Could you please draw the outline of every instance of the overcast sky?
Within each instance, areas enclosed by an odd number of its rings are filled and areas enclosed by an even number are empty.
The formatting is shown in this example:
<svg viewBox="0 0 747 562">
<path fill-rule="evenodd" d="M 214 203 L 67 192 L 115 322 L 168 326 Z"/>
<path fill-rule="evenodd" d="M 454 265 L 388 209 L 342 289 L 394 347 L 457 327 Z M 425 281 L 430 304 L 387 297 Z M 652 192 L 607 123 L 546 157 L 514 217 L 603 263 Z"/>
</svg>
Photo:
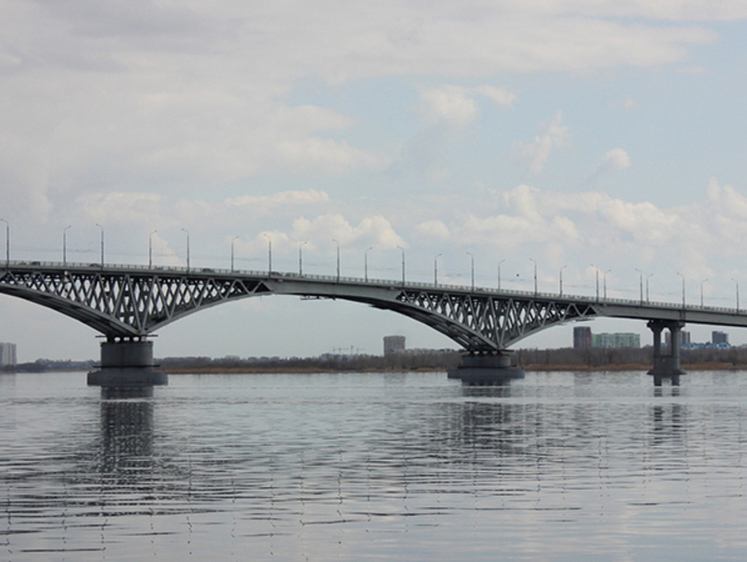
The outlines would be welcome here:
<svg viewBox="0 0 747 562">
<path fill-rule="evenodd" d="M 10 222 L 13 259 L 61 260 L 63 232 L 66 226 L 69 261 L 98 262 L 100 224 L 104 226 L 107 262 L 146 264 L 151 232 L 156 264 L 185 264 L 187 229 L 194 267 L 228 267 L 233 237 L 237 268 L 266 269 L 268 237 L 273 241 L 273 269 L 297 271 L 301 243 L 306 273 L 334 274 L 336 239 L 340 244 L 343 275 L 361 276 L 367 247 L 370 277 L 399 278 L 402 246 L 405 250 L 408 280 L 431 281 L 437 254 L 440 282 L 469 283 L 472 253 L 477 285 L 496 287 L 500 262 L 502 287 L 532 290 L 535 259 L 541 291 L 557 291 L 561 267 L 566 292 L 593 296 L 598 270 L 610 297 L 639 298 L 641 271 L 648 280 L 651 300 L 680 302 L 684 275 L 688 303 L 735 306 L 737 283 L 743 282 L 747 308 L 747 113 L 746 2 L 739 0 L 306 1 L 100 0 L 0 0 L 0 216 Z M 409 347 L 452 347 L 456 344 L 413 321 L 357 304 L 271 297 L 241 301 L 196 314 L 159 331 L 155 355 L 314 355 L 342 348 L 381 354 L 383 335 L 406 334 Z M 72 319 L 0 294 L 0 341 L 17 342 L 19 360 L 98 357 L 96 333 Z M 570 327 L 561 327 L 522 341 L 520 347 L 571 345 Z M 651 340 L 642 322 L 596 321 L 593 331 L 638 331 Z M 711 328 L 688 327 L 696 340 L 709 339 Z M 732 343 L 747 343 L 747 332 L 729 330 Z"/>
</svg>

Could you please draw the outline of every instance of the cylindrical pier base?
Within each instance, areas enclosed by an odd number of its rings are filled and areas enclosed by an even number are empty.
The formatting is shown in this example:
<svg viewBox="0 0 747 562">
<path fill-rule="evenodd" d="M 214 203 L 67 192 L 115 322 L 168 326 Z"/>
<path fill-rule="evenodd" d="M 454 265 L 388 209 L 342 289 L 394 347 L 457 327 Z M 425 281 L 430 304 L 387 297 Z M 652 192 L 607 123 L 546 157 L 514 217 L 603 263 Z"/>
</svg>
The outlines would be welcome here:
<svg viewBox="0 0 747 562">
<path fill-rule="evenodd" d="M 486 355 L 463 354 L 461 358 L 461 363 L 456 369 L 452 369 L 447 372 L 448 378 L 461 380 L 464 384 L 485 386 L 502 385 L 513 379 L 521 379 L 526 376 L 522 368 L 511 366 L 510 356 L 504 354 Z"/>
<path fill-rule="evenodd" d="M 99 369 L 89 372 L 87 380 L 89 386 L 99 386 L 103 388 L 116 388 L 120 389 L 149 387 L 168 384 L 167 374 L 153 369 L 153 341 L 137 341 L 108 341 L 101 344 L 101 364 Z"/>
</svg>

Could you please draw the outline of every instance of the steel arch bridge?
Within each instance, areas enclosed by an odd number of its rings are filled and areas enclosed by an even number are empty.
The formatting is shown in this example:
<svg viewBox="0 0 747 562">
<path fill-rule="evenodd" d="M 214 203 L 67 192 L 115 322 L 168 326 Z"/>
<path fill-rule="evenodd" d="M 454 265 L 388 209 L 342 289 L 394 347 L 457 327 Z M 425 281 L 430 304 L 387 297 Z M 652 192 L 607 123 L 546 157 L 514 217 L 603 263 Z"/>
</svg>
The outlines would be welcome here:
<svg viewBox="0 0 747 562">
<path fill-rule="evenodd" d="M 293 295 L 305 298 L 341 299 L 368 304 L 376 308 L 397 312 L 429 326 L 455 341 L 468 351 L 478 353 L 498 353 L 523 338 L 555 324 L 598 315 L 592 303 L 517 292 L 502 292 L 462 287 L 379 281 L 284 273 L 236 272 L 218 270 L 110 265 L 106 266 L 32 262 L 12 262 L 0 271 L 0 292 L 45 306 L 84 323 L 113 341 L 145 338 L 163 326 L 202 309 L 238 299 L 268 295 Z"/>
<path fill-rule="evenodd" d="M 603 299 L 517 291 L 502 291 L 470 287 L 271 272 L 256 272 L 121 265 L 95 265 L 46 262 L 10 262 L 0 269 L 0 292 L 45 306 L 84 323 L 113 341 L 142 340 L 163 326 L 202 309 L 238 299 L 268 295 L 293 295 L 305 298 L 340 299 L 361 303 L 402 314 L 429 326 L 450 338 L 471 353 L 496 354 L 534 333 L 562 323 L 604 316 L 668 322 L 684 322 L 747 327 L 747 313 L 738 310 L 611 299 Z"/>
</svg>

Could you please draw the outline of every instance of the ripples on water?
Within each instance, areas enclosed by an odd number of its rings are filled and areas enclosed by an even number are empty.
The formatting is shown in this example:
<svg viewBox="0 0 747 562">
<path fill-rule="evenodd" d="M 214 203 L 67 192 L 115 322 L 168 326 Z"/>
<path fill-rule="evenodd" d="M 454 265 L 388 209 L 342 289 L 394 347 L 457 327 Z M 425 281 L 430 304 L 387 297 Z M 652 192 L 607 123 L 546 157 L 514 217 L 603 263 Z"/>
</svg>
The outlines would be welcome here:
<svg viewBox="0 0 747 562">
<path fill-rule="evenodd" d="M 399 374 L 175 376 L 150 399 L 101 400 L 98 389 L 86 387 L 84 373 L 0 375 L 0 560 L 138 560 L 142 559 L 287 560 L 522 560 L 690 560 L 743 559 L 747 554 L 745 476 L 747 382 L 742 372 L 693 373 L 683 378 L 682 387 L 654 390 L 650 377 L 639 373 L 543 373 L 497 388 L 467 388 L 441 374 Z"/>
</svg>

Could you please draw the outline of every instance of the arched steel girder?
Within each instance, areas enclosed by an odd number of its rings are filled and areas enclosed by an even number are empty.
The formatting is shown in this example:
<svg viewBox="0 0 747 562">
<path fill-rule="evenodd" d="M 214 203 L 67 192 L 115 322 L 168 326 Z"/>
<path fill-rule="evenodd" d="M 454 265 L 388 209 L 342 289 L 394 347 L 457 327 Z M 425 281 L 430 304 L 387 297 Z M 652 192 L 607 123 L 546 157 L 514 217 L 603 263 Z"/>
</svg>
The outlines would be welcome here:
<svg viewBox="0 0 747 562">
<path fill-rule="evenodd" d="M 61 263 L 42 266 L 24 264 L 0 270 L 0 292 L 25 299 L 58 311 L 84 323 L 110 338 L 130 338 L 143 337 L 184 316 L 224 302 L 259 295 L 280 294 L 354 301 L 402 314 L 431 327 L 473 352 L 495 353 L 536 332 L 562 322 L 597 315 L 591 303 L 541 299 L 451 288 L 415 288 L 387 283 L 368 283 L 360 281 L 339 282 L 335 280 L 276 274 L 270 276 L 217 273 L 207 270 L 189 272 L 182 270 L 176 272 L 122 267 L 98 268 L 94 266 L 63 267 Z"/>
</svg>

